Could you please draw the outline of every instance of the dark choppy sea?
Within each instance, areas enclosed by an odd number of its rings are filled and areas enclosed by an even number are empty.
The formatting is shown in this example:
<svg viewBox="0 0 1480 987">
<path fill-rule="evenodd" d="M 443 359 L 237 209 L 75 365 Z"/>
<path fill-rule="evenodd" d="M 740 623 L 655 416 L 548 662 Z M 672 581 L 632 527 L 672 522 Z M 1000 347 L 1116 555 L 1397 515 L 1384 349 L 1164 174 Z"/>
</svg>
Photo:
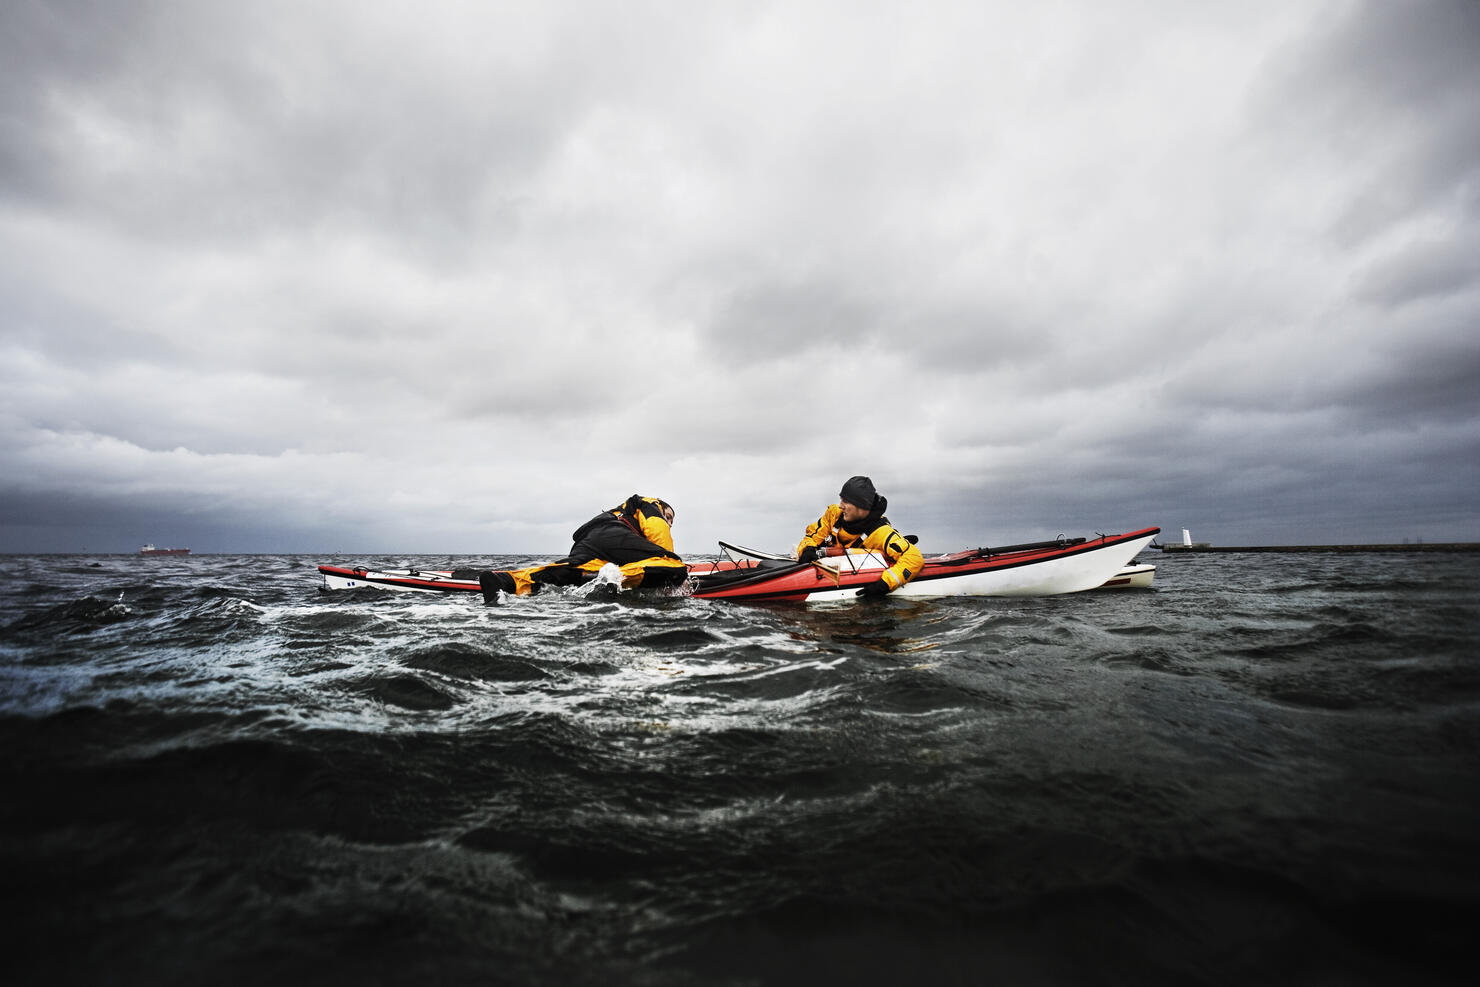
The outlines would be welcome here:
<svg viewBox="0 0 1480 987">
<path fill-rule="evenodd" d="M 959 599 L 808 608 L 550 594 L 486 609 L 479 598 L 319 591 L 315 557 L 0 557 L 0 981 L 33 984 L 1264 984 L 1468 983 L 1480 889 L 1480 554 L 1143 556 L 1159 566 L 1155 589 L 1032 599 Z M 365 557 L 351 561 L 429 567 L 465 559 Z"/>
</svg>

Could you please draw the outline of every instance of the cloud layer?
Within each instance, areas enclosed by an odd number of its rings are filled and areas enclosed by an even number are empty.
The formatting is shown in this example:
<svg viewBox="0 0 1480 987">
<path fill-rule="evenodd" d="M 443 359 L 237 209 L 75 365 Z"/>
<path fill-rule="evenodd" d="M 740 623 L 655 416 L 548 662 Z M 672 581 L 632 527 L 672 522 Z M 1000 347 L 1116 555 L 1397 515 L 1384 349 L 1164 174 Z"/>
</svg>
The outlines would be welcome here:
<svg viewBox="0 0 1480 987">
<path fill-rule="evenodd" d="M 1463 0 L 1398 6 L 1373 0 L 1209 7 L 1171 2 L 1088 4 L 662 4 L 48 3 L 8 11 L 0 44 L 0 551 L 131 550 L 143 541 L 189 542 L 198 551 L 563 552 L 573 525 L 637 489 L 675 502 L 681 551 L 710 552 L 716 537 L 782 548 L 853 473 L 869 473 L 928 550 L 1158 524 L 1225 544 L 1480 539 L 1480 115 L 1480 8 Z"/>
</svg>

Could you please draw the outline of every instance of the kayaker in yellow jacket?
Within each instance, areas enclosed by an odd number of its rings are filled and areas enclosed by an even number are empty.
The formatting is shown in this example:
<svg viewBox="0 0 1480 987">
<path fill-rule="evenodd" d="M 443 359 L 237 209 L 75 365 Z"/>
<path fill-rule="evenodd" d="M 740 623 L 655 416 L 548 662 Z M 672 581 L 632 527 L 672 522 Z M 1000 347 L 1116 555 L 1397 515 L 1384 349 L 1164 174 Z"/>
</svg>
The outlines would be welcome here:
<svg viewBox="0 0 1480 987">
<path fill-rule="evenodd" d="M 809 527 L 793 553 L 799 561 L 815 561 L 823 546 L 835 544 L 845 548 L 861 548 L 873 551 L 885 558 L 889 565 L 878 580 L 859 591 L 862 597 L 882 597 L 908 582 L 918 574 L 923 564 L 923 556 L 917 547 L 891 525 L 884 513 L 887 508 L 887 499 L 877 493 L 870 479 L 865 476 L 853 476 L 845 483 L 840 492 L 840 502 L 828 507 L 817 521 Z"/>
<path fill-rule="evenodd" d="M 591 580 L 609 562 L 621 568 L 623 589 L 681 584 L 687 575 L 687 566 L 674 551 L 671 530 L 675 510 L 662 499 L 633 494 L 622 504 L 597 515 L 573 532 L 571 552 L 562 560 L 518 570 L 482 572 L 479 579 L 486 602 L 496 602 L 498 591 L 527 596 L 546 586 L 581 585 Z"/>
</svg>

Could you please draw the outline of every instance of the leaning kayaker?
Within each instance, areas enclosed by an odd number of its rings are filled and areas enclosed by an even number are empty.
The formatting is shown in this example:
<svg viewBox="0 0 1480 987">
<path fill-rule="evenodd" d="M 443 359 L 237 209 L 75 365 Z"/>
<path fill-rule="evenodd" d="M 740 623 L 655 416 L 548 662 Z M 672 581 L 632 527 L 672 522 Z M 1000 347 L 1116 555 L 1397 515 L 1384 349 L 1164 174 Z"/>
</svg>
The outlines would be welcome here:
<svg viewBox="0 0 1480 987">
<path fill-rule="evenodd" d="M 890 564 L 878 580 L 859 591 L 861 597 L 881 597 L 910 581 L 920 571 L 924 558 L 916 546 L 891 525 L 884 513 L 887 508 L 887 499 L 877 493 L 868 476 L 854 476 L 845 482 L 840 492 L 840 503 L 829 506 L 815 523 L 810 525 L 793 553 L 798 560 L 809 562 L 818 559 L 820 548 L 830 545 L 871 550 L 883 556 Z"/>
<path fill-rule="evenodd" d="M 572 551 L 563 559 L 519 570 L 483 572 L 479 578 L 486 602 L 496 601 L 498 591 L 527 596 L 543 587 L 580 585 L 592 580 L 603 566 L 611 562 L 621 569 L 623 589 L 676 585 L 686 579 L 687 567 L 673 549 L 671 527 L 674 521 L 674 508 L 662 499 L 633 494 L 622 504 L 598 514 L 572 533 Z"/>
</svg>

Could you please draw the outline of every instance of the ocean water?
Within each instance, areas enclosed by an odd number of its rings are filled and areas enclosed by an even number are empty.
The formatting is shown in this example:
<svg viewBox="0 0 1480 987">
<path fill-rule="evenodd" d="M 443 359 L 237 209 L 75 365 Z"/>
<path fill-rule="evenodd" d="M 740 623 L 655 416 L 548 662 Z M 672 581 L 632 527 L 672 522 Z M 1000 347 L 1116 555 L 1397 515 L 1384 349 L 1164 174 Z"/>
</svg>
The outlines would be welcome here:
<svg viewBox="0 0 1480 987">
<path fill-rule="evenodd" d="M 0 557 L 0 979 L 9 984 L 1352 984 L 1467 983 L 1480 904 L 1480 554 L 1147 556 L 1159 566 L 1155 589 L 1028 599 L 895 600 L 812 608 L 552 593 L 486 608 L 478 597 L 320 592 L 315 557 Z M 370 557 L 344 561 L 420 567 L 515 560 Z"/>
</svg>

